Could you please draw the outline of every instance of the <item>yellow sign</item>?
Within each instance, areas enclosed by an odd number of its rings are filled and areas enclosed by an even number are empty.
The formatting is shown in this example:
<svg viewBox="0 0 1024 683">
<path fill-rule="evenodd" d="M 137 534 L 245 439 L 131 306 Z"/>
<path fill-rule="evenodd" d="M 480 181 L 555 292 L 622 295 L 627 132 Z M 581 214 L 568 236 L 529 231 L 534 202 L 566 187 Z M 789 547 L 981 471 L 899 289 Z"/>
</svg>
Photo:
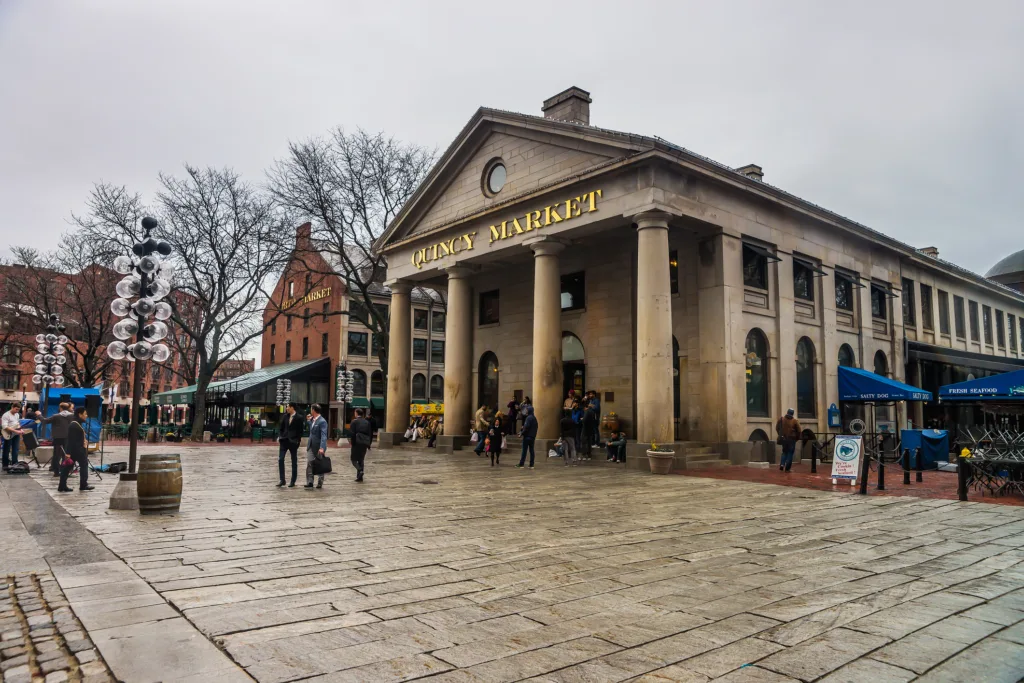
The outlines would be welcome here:
<svg viewBox="0 0 1024 683">
<path fill-rule="evenodd" d="M 603 195 L 600 189 L 524 214 L 523 218 L 518 217 L 490 226 L 488 247 L 493 243 L 566 221 L 597 210 L 597 200 Z M 474 242 L 477 232 L 474 231 L 419 249 L 412 254 L 411 260 L 413 265 L 419 269 L 425 264 L 460 252 L 474 250 Z"/>
<path fill-rule="evenodd" d="M 444 412 L 443 404 L 439 403 L 432 404 L 410 404 L 410 415 L 442 415 Z"/>
<path fill-rule="evenodd" d="M 281 308 L 286 309 L 291 307 L 299 303 L 308 303 L 331 296 L 331 287 L 327 287 L 310 293 L 300 300 L 296 299 L 289 299 L 283 302 Z"/>
</svg>

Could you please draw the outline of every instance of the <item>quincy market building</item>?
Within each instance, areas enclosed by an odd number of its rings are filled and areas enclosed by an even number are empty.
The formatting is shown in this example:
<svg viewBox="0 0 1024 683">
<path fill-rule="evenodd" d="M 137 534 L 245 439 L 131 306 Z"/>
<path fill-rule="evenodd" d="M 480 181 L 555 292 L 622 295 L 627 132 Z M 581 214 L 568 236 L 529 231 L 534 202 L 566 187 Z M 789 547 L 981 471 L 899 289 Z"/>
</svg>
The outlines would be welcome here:
<svg viewBox="0 0 1024 683">
<path fill-rule="evenodd" d="M 762 182 L 760 166 L 730 168 L 659 139 L 591 127 L 589 93 L 573 87 L 543 102 L 543 117 L 479 108 L 376 246 L 387 255 L 392 302 L 387 439 L 404 432 L 410 399 L 410 287 L 421 284 L 448 290 L 444 388 L 446 445 L 461 446 L 469 435 L 472 414 L 480 403 L 503 407 L 515 395 L 531 396 L 539 422 L 539 440 L 557 438 L 561 405 L 569 387 L 600 392 L 602 413 L 614 412 L 640 455 L 649 443 L 697 442 L 714 446 L 735 463 L 750 458 L 750 440 L 774 438 L 774 420 L 792 406 L 806 427 L 827 432 L 827 409 L 838 401 L 837 367 L 850 364 L 918 385 L 935 373 L 934 382 L 1019 368 L 1023 362 L 1024 295 L 941 260 L 933 249 L 919 250 Z M 921 424 L 924 415 L 919 405 L 897 416 Z"/>
</svg>

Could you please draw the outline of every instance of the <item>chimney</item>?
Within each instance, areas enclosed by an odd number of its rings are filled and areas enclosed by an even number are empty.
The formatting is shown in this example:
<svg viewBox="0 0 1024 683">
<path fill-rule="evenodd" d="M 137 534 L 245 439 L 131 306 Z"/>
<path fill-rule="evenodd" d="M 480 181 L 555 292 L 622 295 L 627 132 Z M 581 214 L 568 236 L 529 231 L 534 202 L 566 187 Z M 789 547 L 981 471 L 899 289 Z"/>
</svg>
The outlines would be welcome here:
<svg viewBox="0 0 1024 683">
<path fill-rule="evenodd" d="M 590 104 L 592 100 L 589 92 L 574 86 L 544 101 L 542 107 L 542 111 L 545 118 L 560 121 L 583 125 L 590 125 Z"/>
<path fill-rule="evenodd" d="M 734 170 L 754 180 L 763 181 L 763 176 L 764 176 L 762 167 L 755 164 L 749 164 L 738 168 Z"/>
<path fill-rule="evenodd" d="M 924 255 L 935 259 L 939 259 L 939 252 L 938 248 L 933 246 L 922 248 L 917 250 Z"/>
<path fill-rule="evenodd" d="M 311 223 L 307 222 L 297 227 L 296 232 L 296 250 L 301 251 L 312 251 L 311 232 Z"/>
</svg>

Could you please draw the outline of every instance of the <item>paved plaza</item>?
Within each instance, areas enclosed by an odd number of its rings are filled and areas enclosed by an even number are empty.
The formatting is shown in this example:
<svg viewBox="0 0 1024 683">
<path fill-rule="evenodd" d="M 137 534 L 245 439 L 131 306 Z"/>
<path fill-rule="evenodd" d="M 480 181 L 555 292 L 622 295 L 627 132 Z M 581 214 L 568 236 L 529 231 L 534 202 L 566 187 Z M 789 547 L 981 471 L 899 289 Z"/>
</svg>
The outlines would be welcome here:
<svg viewBox="0 0 1024 683">
<path fill-rule="evenodd" d="M 39 485 L 104 546 L 104 553 L 54 572 L 62 586 L 93 586 L 92 600 L 120 601 L 103 610 L 79 615 L 112 671 L 124 680 L 319 681 L 694 681 L 782 683 L 792 681 L 1019 681 L 1024 671 L 1024 508 L 897 496 L 860 496 L 722 479 L 653 475 L 598 465 L 516 470 L 510 453 L 498 469 L 468 453 L 445 457 L 419 447 L 370 452 L 366 484 L 355 484 L 345 450 L 333 450 L 335 472 L 322 490 L 278 489 L 275 447 L 185 446 L 169 444 L 154 448 L 181 453 L 185 475 L 182 511 L 178 516 L 149 517 L 106 509 L 115 477 L 106 477 L 92 493 L 57 494 L 52 480 L 38 472 L 31 481 L 0 480 L 7 489 Z M 117 629 L 147 648 L 133 675 L 119 673 Z M 188 675 L 156 670 L 181 666 L 168 651 L 184 643 L 195 656 Z"/>
</svg>

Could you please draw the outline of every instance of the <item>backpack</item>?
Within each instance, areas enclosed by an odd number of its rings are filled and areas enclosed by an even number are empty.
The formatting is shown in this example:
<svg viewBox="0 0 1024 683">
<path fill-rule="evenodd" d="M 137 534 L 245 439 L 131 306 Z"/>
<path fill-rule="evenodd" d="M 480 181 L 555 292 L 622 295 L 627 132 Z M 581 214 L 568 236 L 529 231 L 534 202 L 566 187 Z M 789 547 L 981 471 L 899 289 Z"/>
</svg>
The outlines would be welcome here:
<svg viewBox="0 0 1024 683">
<path fill-rule="evenodd" d="M 9 467 L 8 474 L 14 475 L 17 474 L 21 475 L 25 475 L 29 474 L 30 470 L 28 462 L 24 461 L 19 461 Z"/>
</svg>

